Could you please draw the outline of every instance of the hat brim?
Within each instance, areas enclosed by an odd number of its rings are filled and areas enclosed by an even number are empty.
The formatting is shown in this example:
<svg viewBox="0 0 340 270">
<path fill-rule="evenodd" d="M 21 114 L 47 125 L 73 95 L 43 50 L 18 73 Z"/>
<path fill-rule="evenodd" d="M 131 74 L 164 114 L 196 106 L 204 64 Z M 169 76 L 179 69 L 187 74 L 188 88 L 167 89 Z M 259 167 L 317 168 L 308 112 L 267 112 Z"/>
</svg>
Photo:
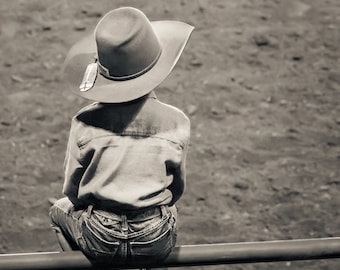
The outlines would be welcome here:
<svg viewBox="0 0 340 270">
<path fill-rule="evenodd" d="M 163 82 L 172 70 L 177 62 L 194 28 L 193 26 L 179 21 L 153 21 L 151 23 L 156 34 L 162 46 L 162 52 L 157 62 L 150 70 L 138 77 L 132 79 L 121 81 L 111 80 L 106 78 L 99 73 L 97 77 L 94 85 L 90 90 L 82 92 L 79 88 L 83 78 L 87 65 L 94 62 L 97 52 L 96 42 L 93 33 L 87 36 L 75 44 L 70 50 L 66 58 L 64 65 L 63 72 L 67 83 L 70 87 L 72 92 L 84 98 L 95 101 L 113 103 L 120 103 L 130 101 L 146 95 Z"/>
</svg>

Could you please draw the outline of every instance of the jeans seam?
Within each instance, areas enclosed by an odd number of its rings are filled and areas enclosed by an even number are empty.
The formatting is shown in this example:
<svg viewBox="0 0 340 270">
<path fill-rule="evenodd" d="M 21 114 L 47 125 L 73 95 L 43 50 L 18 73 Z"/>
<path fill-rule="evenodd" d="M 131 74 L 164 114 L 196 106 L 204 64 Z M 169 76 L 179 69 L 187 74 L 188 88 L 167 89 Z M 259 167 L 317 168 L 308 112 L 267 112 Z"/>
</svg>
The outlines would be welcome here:
<svg viewBox="0 0 340 270">
<path fill-rule="evenodd" d="M 160 227 L 167 223 L 167 222 L 169 218 L 169 214 L 165 215 L 167 216 L 163 216 L 162 220 L 158 222 L 159 223 L 153 225 L 148 228 L 145 229 L 138 232 L 132 233 L 128 235 L 128 238 L 133 238 L 148 234 L 155 230 L 156 230 Z"/>
<path fill-rule="evenodd" d="M 157 230 L 158 228 L 162 226 L 168 222 L 171 215 L 169 212 L 167 215 L 163 216 L 161 220 L 157 223 L 149 227 L 137 232 L 126 234 L 128 235 L 117 233 L 113 233 L 108 230 L 103 230 L 108 234 L 119 239 L 123 239 L 125 240 L 142 236 L 152 232 L 153 231 Z M 94 220 L 87 219 L 86 221 L 85 219 L 85 223 L 88 229 L 89 229 L 88 222 L 92 222 L 97 228 L 98 230 L 98 226 L 102 226 L 101 225 L 98 221 Z"/>
<path fill-rule="evenodd" d="M 104 228 L 105 233 L 111 236 L 115 237 L 119 239 L 125 239 L 125 241 L 128 237 L 126 235 L 119 233 L 110 232 L 109 230 L 105 230 Z M 103 230 L 98 227 L 103 225 L 101 224 L 97 221 L 92 219 L 91 221 L 88 217 L 85 221 L 86 226 L 89 230 L 93 231 L 91 228 L 90 230 L 90 226 L 88 226 L 89 221 L 90 223 L 94 223 L 94 226 L 98 229 Z"/>
<path fill-rule="evenodd" d="M 167 230 L 163 232 L 158 236 L 155 238 L 148 241 L 141 242 L 135 241 L 130 241 L 130 244 L 138 244 L 142 243 L 143 245 L 146 244 L 153 243 L 161 239 L 170 232 L 171 232 L 171 228 L 167 228 Z"/>
</svg>

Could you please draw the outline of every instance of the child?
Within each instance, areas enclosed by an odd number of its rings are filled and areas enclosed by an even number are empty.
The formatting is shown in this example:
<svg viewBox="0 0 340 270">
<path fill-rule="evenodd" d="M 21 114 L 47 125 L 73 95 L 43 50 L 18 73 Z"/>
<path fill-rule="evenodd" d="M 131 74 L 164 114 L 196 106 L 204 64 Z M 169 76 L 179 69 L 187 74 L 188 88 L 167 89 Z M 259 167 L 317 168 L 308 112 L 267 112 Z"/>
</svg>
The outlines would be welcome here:
<svg viewBox="0 0 340 270">
<path fill-rule="evenodd" d="M 65 178 L 63 190 L 66 197 L 56 201 L 50 210 L 52 225 L 57 234 L 62 250 L 79 249 L 89 258 L 97 263 L 121 265 L 136 265 L 154 263 L 164 260 L 168 256 L 175 244 L 176 238 L 176 212 L 175 203 L 182 195 L 185 185 L 185 165 L 190 133 L 190 122 L 183 112 L 172 106 L 160 102 L 153 91 L 169 74 L 178 60 L 194 27 L 182 22 L 174 21 L 160 21 L 150 22 L 142 12 L 134 8 L 124 7 L 109 12 L 100 20 L 93 35 L 88 36 L 73 46 L 66 59 L 65 72 L 66 79 L 76 94 L 96 102 L 84 108 L 73 117 L 65 161 Z"/>
</svg>

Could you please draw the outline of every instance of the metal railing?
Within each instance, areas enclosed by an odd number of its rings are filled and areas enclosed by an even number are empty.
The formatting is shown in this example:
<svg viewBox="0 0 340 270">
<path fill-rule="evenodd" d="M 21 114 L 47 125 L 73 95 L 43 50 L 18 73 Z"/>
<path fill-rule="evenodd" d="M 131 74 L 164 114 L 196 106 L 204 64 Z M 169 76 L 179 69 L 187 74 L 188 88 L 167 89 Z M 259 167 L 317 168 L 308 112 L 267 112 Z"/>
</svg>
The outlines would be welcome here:
<svg viewBox="0 0 340 270">
<path fill-rule="evenodd" d="M 148 265 L 147 267 L 173 267 L 206 265 L 251 263 L 264 262 L 290 261 L 303 260 L 330 259 L 340 258 L 340 237 L 332 238 L 307 239 L 253 242 L 229 243 L 197 245 L 186 245 L 176 247 L 166 260 L 160 265 Z M 0 254 L 0 270 L 40 270 L 75 269 L 108 269 L 111 267 L 99 267 L 94 265 L 79 251 L 74 251 L 70 252 L 49 252 L 6 254 Z M 141 265 L 131 265 L 127 266 L 115 265 L 115 267 L 124 268 L 135 268 L 146 267 Z"/>
</svg>

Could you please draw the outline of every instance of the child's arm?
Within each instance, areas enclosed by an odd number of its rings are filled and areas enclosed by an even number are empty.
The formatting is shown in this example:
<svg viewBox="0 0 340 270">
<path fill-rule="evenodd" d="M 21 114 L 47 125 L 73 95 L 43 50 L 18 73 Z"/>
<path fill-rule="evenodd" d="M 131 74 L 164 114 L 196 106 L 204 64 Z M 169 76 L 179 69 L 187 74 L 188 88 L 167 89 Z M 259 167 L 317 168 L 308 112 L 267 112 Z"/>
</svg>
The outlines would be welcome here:
<svg viewBox="0 0 340 270">
<path fill-rule="evenodd" d="M 79 184 L 81 180 L 84 173 L 85 169 L 80 162 L 80 151 L 77 140 L 76 129 L 77 131 L 76 125 L 76 121 L 74 118 L 72 121 L 69 138 L 67 148 L 64 164 L 65 179 L 64 181 L 63 192 L 70 200 L 75 205 L 79 204 L 78 195 Z"/>
<path fill-rule="evenodd" d="M 182 122 L 178 127 L 178 135 L 182 144 L 183 149 L 182 150 L 182 155 L 180 163 L 172 166 L 167 166 L 167 168 L 173 176 L 173 183 L 169 186 L 169 190 L 172 192 L 173 196 L 171 203 L 170 201 L 170 206 L 175 204 L 182 195 L 185 189 L 186 183 L 186 160 L 189 146 L 190 138 L 190 121 L 188 117 L 183 113 Z"/>
<path fill-rule="evenodd" d="M 182 195 L 185 189 L 186 183 L 186 160 L 188 149 L 189 140 L 185 145 L 183 149 L 183 152 L 182 156 L 181 163 L 175 167 L 169 168 L 169 169 L 173 175 L 173 183 L 169 186 L 169 190 L 173 193 L 173 197 L 169 205 L 171 206 L 175 204 Z"/>
</svg>

